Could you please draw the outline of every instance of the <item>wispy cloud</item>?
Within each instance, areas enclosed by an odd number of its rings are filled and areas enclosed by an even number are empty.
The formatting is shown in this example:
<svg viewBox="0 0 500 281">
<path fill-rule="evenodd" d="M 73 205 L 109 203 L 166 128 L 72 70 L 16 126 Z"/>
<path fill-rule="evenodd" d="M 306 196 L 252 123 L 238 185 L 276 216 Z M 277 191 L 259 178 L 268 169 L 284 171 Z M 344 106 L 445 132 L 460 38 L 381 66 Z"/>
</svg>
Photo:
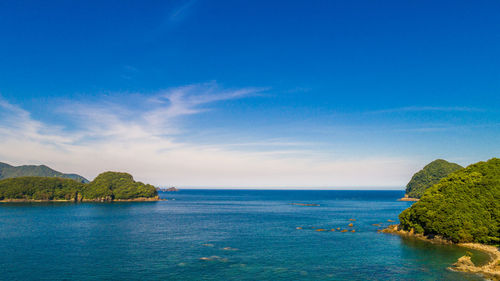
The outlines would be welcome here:
<svg viewBox="0 0 500 281">
<path fill-rule="evenodd" d="M 438 112 L 480 112 L 485 110 L 477 108 L 470 107 L 452 106 L 447 107 L 447 106 L 407 106 L 409 107 L 404 107 L 376 110 L 367 112 L 368 114 L 391 113 L 417 112 L 427 112 L 431 111 Z"/>
<path fill-rule="evenodd" d="M 61 128 L 54 126 L 47 126 L 41 122 L 34 120 L 29 112 L 22 109 L 7 102 L 7 101 L 0 97 L 0 118 L 1 122 L 0 131 L 0 135 L 11 137 L 15 137 L 22 133 L 23 137 L 36 142 L 53 144 L 64 144 L 73 142 L 75 139 L 69 136 L 65 136 L 64 134 L 58 134 Z"/>
<path fill-rule="evenodd" d="M 180 5 L 177 7 L 170 13 L 169 18 L 170 21 L 176 21 L 180 20 L 185 17 L 189 10 L 196 2 L 196 0 L 188 0 L 190 1 L 185 1 Z"/>
<path fill-rule="evenodd" d="M 185 86 L 173 89 L 167 90 L 150 99 L 150 102 L 154 103 L 159 106 L 153 110 L 149 112 L 145 115 L 145 120 L 157 126 L 161 126 L 167 124 L 173 118 L 185 115 L 191 115 L 209 111 L 210 109 L 207 105 L 220 101 L 232 100 L 261 94 L 267 88 L 248 88 L 232 90 L 222 89 L 214 82 L 209 83 Z"/>
<path fill-rule="evenodd" d="M 427 133 L 444 132 L 454 130 L 458 129 L 457 128 L 456 126 L 446 126 L 442 127 L 426 127 L 408 128 L 395 129 L 394 132 L 413 133 Z"/>
<path fill-rule="evenodd" d="M 442 125 L 426 126 L 422 127 L 400 128 L 394 129 L 395 132 L 399 132 L 422 133 L 434 133 L 438 132 L 459 131 L 470 131 L 474 129 L 483 129 L 496 128 L 500 126 L 500 123 L 491 123 L 487 124 L 479 124 L 457 125 L 448 125 L 444 124 Z"/>
<path fill-rule="evenodd" d="M 217 108 L 215 103 L 261 95 L 266 90 L 259 88 L 225 89 L 214 83 L 191 85 L 160 91 L 150 98 L 137 98 L 138 94 L 122 95 L 121 101 L 131 97 L 136 102 L 131 106 L 115 100 L 83 103 L 79 101 L 70 101 L 61 106 L 67 110 L 57 111 L 60 117 L 69 121 L 71 129 L 36 120 L 27 111 L 0 99 L 0 159 L 14 164 L 35 163 L 44 163 L 66 172 L 78 172 L 91 179 L 104 170 L 118 170 L 132 173 L 140 180 L 160 185 L 245 187 L 348 186 L 370 186 L 397 185 L 406 180 L 413 164 L 402 158 L 376 157 L 333 159 L 314 149 L 315 145 L 281 138 L 263 139 L 256 142 L 235 142 L 228 139 L 229 145 L 218 143 L 201 144 L 195 139 L 181 141 L 175 136 L 183 131 L 181 119 L 197 114 L 205 114 Z"/>
<path fill-rule="evenodd" d="M 189 15 L 194 13 L 197 0 L 183 0 L 179 1 L 171 1 L 167 2 L 167 9 L 163 17 L 159 21 L 156 26 L 144 35 L 145 40 L 149 42 L 154 42 L 177 27 L 189 17 Z"/>
<path fill-rule="evenodd" d="M 122 79 L 127 80 L 132 80 L 139 71 L 136 67 L 129 65 L 124 65 L 122 68 L 122 72 L 120 76 Z"/>
<path fill-rule="evenodd" d="M 121 136 L 127 138 L 141 138 L 148 135 L 159 136 L 170 136 L 178 134 L 182 129 L 180 125 L 182 117 L 210 112 L 217 102 L 263 95 L 267 88 L 253 88 L 227 89 L 221 87 L 215 82 L 195 84 L 163 90 L 146 96 L 135 93 L 118 93 L 107 98 L 102 98 L 97 102 L 93 101 L 83 102 L 67 101 L 57 110 L 68 118 L 74 121 L 76 126 L 89 137 Z"/>
</svg>

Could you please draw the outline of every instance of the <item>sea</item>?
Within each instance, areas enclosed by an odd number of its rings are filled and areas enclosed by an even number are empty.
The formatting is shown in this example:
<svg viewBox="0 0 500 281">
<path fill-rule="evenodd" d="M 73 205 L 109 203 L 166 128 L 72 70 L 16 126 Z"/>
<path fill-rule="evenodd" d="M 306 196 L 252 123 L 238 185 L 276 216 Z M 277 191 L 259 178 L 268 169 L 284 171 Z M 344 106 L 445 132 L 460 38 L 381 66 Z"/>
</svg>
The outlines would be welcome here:
<svg viewBox="0 0 500 281">
<path fill-rule="evenodd" d="M 480 276 L 450 271 L 449 267 L 469 250 L 476 264 L 484 264 L 488 258 L 486 254 L 454 246 L 436 245 L 427 242 L 377 232 L 383 228 L 398 221 L 398 213 L 411 206 L 412 202 L 396 201 L 405 194 L 401 191 L 282 190 L 186 190 L 175 192 L 161 192 L 160 197 L 167 200 L 154 202 L 86 203 L 0 203 L 0 280 L 268 280 L 482 280 Z"/>
</svg>

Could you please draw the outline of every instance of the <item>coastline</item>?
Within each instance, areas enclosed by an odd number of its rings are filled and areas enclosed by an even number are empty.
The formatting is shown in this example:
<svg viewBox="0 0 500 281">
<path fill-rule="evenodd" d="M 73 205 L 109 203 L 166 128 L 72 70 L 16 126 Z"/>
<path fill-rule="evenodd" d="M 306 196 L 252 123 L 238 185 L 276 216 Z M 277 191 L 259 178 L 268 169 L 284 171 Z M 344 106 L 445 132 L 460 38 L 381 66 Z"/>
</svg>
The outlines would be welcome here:
<svg viewBox="0 0 500 281">
<path fill-rule="evenodd" d="M 64 199 L 52 200 L 44 200 L 26 199 L 2 199 L 4 200 L 0 200 L 0 203 L 18 203 L 35 202 L 39 203 L 46 202 L 78 202 L 75 200 L 68 200 Z"/>
<path fill-rule="evenodd" d="M 435 244 L 441 244 L 456 245 L 462 247 L 481 251 L 487 253 L 490 258 L 489 262 L 482 266 L 476 266 L 471 260 L 470 256 L 462 256 L 451 266 L 448 269 L 455 271 L 479 274 L 488 279 L 489 280 L 500 281 L 500 252 L 499 247 L 477 243 L 454 243 L 439 236 L 429 237 L 421 234 L 417 234 L 412 231 L 406 231 L 398 228 L 399 225 L 391 225 L 380 232 L 415 238 Z"/>
<path fill-rule="evenodd" d="M 414 198 L 408 197 L 408 196 L 406 193 L 404 197 L 397 200 L 398 201 L 406 201 L 415 202 L 420 200 L 418 198 Z"/>
<path fill-rule="evenodd" d="M 69 200 L 64 199 L 52 200 L 46 200 L 24 199 L 6 199 L 0 200 L 0 203 L 29 203 L 31 202 L 36 203 L 59 202 L 67 202 L 65 203 L 72 202 L 76 203 L 85 202 L 109 202 L 107 203 L 116 202 L 147 202 L 164 201 L 164 199 L 160 199 L 159 196 L 155 196 L 157 197 L 149 197 L 151 198 L 142 197 L 131 199 L 115 199 L 111 200 L 107 199 L 91 199 L 73 200 L 75 199 Z"/>
<path fill-rule="evenodd" d="M 157 195 L 156 197 L 146 198 L 148 197 L 142 197 L 131 199 L 116 199 L 110 202 L 148 202 L 161 201 L 165 201 L 164 199 L 160 199 Z"/>
<path fill-rule="evenodd" d="M 412 198 L 404 197 L 396 200 L 399 201 L 406 201 L 415 202 L 420 200 L 416 198 Z"/>
</svg>

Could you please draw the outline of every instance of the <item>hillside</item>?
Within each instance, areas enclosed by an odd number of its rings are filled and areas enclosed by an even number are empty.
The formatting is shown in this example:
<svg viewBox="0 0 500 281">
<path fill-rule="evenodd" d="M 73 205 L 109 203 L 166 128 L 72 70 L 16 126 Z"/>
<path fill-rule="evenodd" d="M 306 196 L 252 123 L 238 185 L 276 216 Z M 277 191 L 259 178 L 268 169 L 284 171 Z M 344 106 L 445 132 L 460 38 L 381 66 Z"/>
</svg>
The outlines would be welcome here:
<svg viewBox="0 0 500 281">
<path fill-rule="evenodd" d="M 102 201 L 117 200 L 127 200 L 139 198 L 153 198 L 159 196 L 154 186 L 140 182 L 136 182 L 130 174 L 115 172 L 106 172 L 99 175 L 90 183 L 84 186 L 83 193 L 83 199 L 93 200 L 98 199 Z"/>
<path fill-rule="evenodd" d="M 66 201 L 99 201 L 103 202 L 116 201 L 153 201 L 158 200 L 158 195 L 154 186 L 134 181 L 130 174 L 113 172 L 106 172 L 101 174 L 89 183 L 81 183 L 73 180 L 56 177 L 18 177 L 0 180 L 0 201 L 53 201 L 57 200 Z"/>
<path fill-rule="evenodd" d="M 447 176 L 451 173 L 456 171 L 462 169 L 463 167 L 457 164 L 448 162 L 447 160 L 437 159 L 427 165 L 421 170 L 414 174 L 410 181 L 406 187 L 406 196 L 409 198 L 420 198 L 428 188 L 439 182 L 441 179 Z"/>
<path fill-rule="evenodd" d="M 451 174 L 427 190 L 420 200 L 400 214 L 400 226 L 403 230 L 410 231 L 428 236 L 438 235 L 457 243 L 461 242 L 500 243 L 500 159 L 494 158 L 486 162 L 479 162 Z"/>
<path fill-rule="evenodd" d="M 44 165 L 40 165 L 38 166 L 34 165 L 12 166 L 8 164 L 0 162 L 0 180 L 2 179 L 22 177 L 55 177 L 71 179 L 83 183 L 88 183 L 89 181 L 83 177 L 79 175 L 75 174 L 65 174 L 54 170 Z"/>
<path fill-rule="evenodd" d="M 54 200 L 77 201 L 80 196 L 84 184 L 75 181 L 71 179 L 67 179 L 56 177 L 14 177 L 16 178 L 11 178 L 0 180 L 0 200 L 24 200 L 28 201 L 32 200 L 49 201 Z"/>
</svg>

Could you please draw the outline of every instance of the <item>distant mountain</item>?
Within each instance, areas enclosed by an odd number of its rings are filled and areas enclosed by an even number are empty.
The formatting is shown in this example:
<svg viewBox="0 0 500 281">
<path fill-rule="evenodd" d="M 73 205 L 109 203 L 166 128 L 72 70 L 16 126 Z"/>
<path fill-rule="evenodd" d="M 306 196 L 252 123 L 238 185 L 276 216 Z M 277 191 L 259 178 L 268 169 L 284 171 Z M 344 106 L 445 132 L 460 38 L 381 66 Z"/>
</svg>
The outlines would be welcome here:
<svg viewBox="0 0 500 281">
<path fill-rule="evenodd" d="M 437 159 L 427 165 L 421 170 L 414 175 L 406 187 L 406 196 L 410 198 L 419 198 L 423 195 L 426 190 L 453 172 L 464 168 L 456 163 L 451 163 L 445 160 L 441 159 Z"/>
<path fill-rule="evenodd" d="M 38 166 L 34 165 L 12 166 L 8 164 L 0 162 L 0 179 L 23 177 L 31 176 L 40 177 L 57 177 L 71 179 L 83 183 L 88 183 L 89 181 L 83 177 L 79 175 L 75 174 L 65 174 L 54 170 L 44 165 L 40 165 Z"/>
</svg>

